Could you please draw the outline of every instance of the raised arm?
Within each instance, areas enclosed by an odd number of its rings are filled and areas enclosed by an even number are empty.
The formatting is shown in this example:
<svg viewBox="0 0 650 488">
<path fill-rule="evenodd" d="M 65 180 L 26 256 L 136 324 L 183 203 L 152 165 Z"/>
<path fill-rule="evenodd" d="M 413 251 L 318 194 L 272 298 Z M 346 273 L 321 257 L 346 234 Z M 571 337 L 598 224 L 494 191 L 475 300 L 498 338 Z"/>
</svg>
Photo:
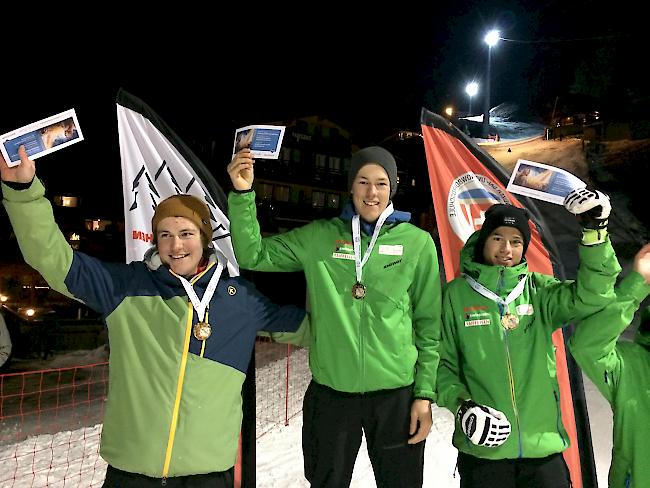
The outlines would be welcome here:
<svg viewBox="0 0 650 488">
<path fill-rule="evenodd" d="M 585 374 L 591 379 L 608 401 L 612 403 L 620 376 L 621 360 L 617 347 L 617 343 L 621 334 L 629 326 L 640 303 L 650 292 L 650 244 L 646 244 L 635 256 L 633 270 L 616 288 L 616 302 L 610 305 L 601 311 L 588 317 L 578 324 L 569 342 L 570 351 Z"/>
<path fill-rule="evenodd" d="M 0 174 L 3 184 L 3 203 L 7 211 L 25 261 L 39 272 L 52 288 L 71 297 L 63 281 L 72 261 L 72 250 L 54 220 L 51 205 L 44 197 L 44 189 L 39 180 L 35 178 L 35 163 L 27 157 L 24 146 L 20 146 L 18 153 L 22 162 L 16 166 L 10 168 L 0 155 Z"/>
<path fill-rule="evenodd" d="M 19 153 L 21 160 L 20 164 L 10 168 L 0 155 L 0 175 L 2 182 L 3 205 L 6 209 L 25 261 L 42 275 L 51 288 L 69 297 L 83 301 L 96 311 L 103 313 L 111 309 L 119 294 L 115 289 L 128 283 L 128 277 L 124 272 L 119 279 L 110 271 L 118 266 L 125 268 L 125 264 L 106 264 L 95 258 L 73 251 L 54 219 L 51 203 L 44 196 L 45 190 L 39 179 L 35 177 L 35 163 L 27 157 L 25 150 L 21 146 Z"/>
<path fill-rule="evenodd" d="M 255 160 L 251 157 L 251 152 L 249 148 L 245 148 L 238 151 L 234 156 L 232 160 L 227 167 L 227 171 L 230 177 L 236 191 L 246 191 L 251 190 L 254 179 L 254 168 Z"/>
<path fill-rule="evenodd" d="M 608 197 L 599 191 L 582 188 L 568 194 L 564 203 L 565 208 L 577 218 L 583 228 L 581 242 L 579 246 L 579 267 L 576 281 L 569 280 L 562 282 L 553 278 L 536 275 L 540 292 L 540 310 L 545 322 L 555 328 L 561 327 L 570 321 L 583 319 L 603 309 L 615 300 L 614 285 L 621 269 L 607 233 L 608 219 L 611 209 Z"/>
<path fill-rule="evenodd" d="M 244 268 L 262 271 L 298 271 L 303 269 L 303 254 L 308 254 L 310 232 L 302 228 L 268 238 L 262 239 L 255 203 L 255 194 L 252 190 L 254 175 L 253 167 L 255 163 L 251 156 L 249 149 L 243 149 L 236 153 L 227 169 L 234 187 L 235 191 L 230 193 L 228 200 L 229 217 L 231 222 L 231 238 L 238 262 Z"/>
</svg>

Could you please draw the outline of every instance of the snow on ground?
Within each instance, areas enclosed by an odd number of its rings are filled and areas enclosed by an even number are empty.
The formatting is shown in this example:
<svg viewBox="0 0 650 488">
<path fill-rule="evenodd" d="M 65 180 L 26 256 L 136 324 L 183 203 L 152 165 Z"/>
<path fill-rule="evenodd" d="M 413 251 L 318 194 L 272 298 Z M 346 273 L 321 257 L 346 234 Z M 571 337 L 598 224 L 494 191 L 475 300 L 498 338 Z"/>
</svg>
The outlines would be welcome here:
<svg viewBox="0 0 650 488">
<path fill-rule="evenodd" d="M 99 432 L 101 425 L 71 431 L 32 437 L 21 443 L 0 447 L 0 459 L 12 459 L 0 465 L 0 486 L 14 488 L 47 486 L 56 487 L 80 487 L 101 486 L 105 471 L 105 463 L 99 456 Z M 301 444 L 302 411 L 290 419 L 287 427 L 277 416 L 275 426 L 257 420 L 257 428 L 265 431 L 257 442 L 257 488 L 300 488 L 309 486 L 304 477 Z M 439 488 L 458 488 L 460 481 L 455 471 L 457 452 L 450 443 L 453 430 L 453 416 L 449 411 L 433 406 L 434 425 L 426 443 L 425 456 L 424 486 L 435 486 Z M 600 485 L 606 487 L 606 478 L 611 458 L 611 410 L 592 384 L 585 380 L 585 386 Z M 364 441 L 361 446 L 355 467 L 351 488 L 372 488 L 376 486 Z M 291 356 L 292 369 L 296 378 L 291 387 L 305 389 L 308 382 L 308 364 L 306 350 L 299 350 Z M 267 384 L 278 378 L 279 371 L 285 369 L 285 361 L 281 359 L 257 369 L 259 381 Z M 63 365 L 71 360 L 70 356 L 77 359 L 84 356 L 79 351 L 70 355 L 59 355 L 51 360 Z M 34 468 L 46 468 L 52 466 L 45 474 L 33 477 Z M 258 393 L 258 404 L 263 404 L 261 396 L 265 393 L 261 389 Z M 88 352 L 91 358 L 95 358 L 96 352 Z M 259 412 L 258 417 L 264 416 L 264 412 Z M 34 456 L 22 455 L 34 452 Z"/>
<path fill-rule="evenodd" d="M 277 424 L 257 441 L 257 488 L 308 488 L 309 484 L 304 477 L 301 441 L 302 411 L 291 420 L 288 426 Z M 433 406 L 433 425 L 432 430 L 426 442 L 425 455 L 424 486 L 435 486 L 439 488 L 458 488 L 459 478 L 455 472 L 457 452 L 450 442 L 453 432 L 453 415 L 447 410 Z M 350 488 L 370 488 L 376 486 L 364 438 L 359 451 Z"/>
</svg>

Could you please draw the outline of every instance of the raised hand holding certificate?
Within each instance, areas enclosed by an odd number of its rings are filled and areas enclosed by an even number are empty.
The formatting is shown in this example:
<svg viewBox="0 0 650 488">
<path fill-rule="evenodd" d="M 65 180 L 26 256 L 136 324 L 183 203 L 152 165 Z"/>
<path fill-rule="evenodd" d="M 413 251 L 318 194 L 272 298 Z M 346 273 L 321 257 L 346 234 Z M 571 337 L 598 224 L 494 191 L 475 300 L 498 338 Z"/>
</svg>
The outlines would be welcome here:
<svg viewBox="0 0 650 488">
<path fill-rule="evenodd" d="M 565 196 L 574 189 L 587 187 L 586 183 L 571 173 L 560 168 L 540 163 L 519 159 L 512 173 L 506 189 L 510 192 L 538 199 L 559 205 L 563 204 Z"/>
<path fill-rule="evenodd" d="M 262 125 L 253 125 L 240 128 L 236 130 L 233 148 L 233 155 L 243 148 L 250 148 L 252 157 L 258 159 L 278 159 L 281 146 L 285 130 L 285 126 Z"/>
<path fill-rule="evenodd" d="M 21 162 L 18 153 L 18 148 L 23 144 L 28 156 L 33 160 L 83 140 L 76 114 L 74 108 L 30 124 L 0 136 L 0 150 L 9 167 L 16 166 Z"/>
</svg>

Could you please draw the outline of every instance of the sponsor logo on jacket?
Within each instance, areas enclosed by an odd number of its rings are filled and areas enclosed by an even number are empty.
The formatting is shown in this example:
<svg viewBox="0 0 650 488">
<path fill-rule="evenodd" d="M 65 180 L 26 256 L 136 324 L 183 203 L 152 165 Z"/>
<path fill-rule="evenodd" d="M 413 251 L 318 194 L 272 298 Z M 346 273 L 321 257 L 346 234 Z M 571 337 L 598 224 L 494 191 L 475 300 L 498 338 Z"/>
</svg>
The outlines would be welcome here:
<svg viewBox="0 0 650 488">
<path fill-rule="evenodd" d="M 353 243 L 348 241 L 342 240 L 336 240 L 334 246 L 334 251 L 332 257 L 336 259 L 343 259 L 354 260 L 354 252 Z"/>
<path fill-rule="evenodd" d="M 464 323 L 465 327 L 486 326 L 491 325 L 491 317 L 487 306 L 470 306 L 463 309 L 465 318 Z"/>
</svg>

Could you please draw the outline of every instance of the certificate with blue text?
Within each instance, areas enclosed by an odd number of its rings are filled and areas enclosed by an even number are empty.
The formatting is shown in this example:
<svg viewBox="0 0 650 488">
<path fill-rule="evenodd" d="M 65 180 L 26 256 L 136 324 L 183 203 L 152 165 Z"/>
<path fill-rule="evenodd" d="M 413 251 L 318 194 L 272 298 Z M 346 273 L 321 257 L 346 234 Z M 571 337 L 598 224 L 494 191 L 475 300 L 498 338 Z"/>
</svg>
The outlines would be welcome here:
<svg viewBox="0 0 650 488">
<path fill-rule="evenodd" d="M 83 140 L 83 136 L 78 122 L 75 110 L 71 109 L 19 128 L 0 136 L 0 150 L 8 166 L 17 166 L 20 162 L 18 151 L 19 147 L 23 145 L 29 158 L 33 160 Z"/>
<path fill-rule="evenodd" d="M 253 158 L 270 159 L 278 159 L 286 126 L 262 125 L 252 125 L 237 129 L 235 133 L 235 138 L 233 148 L 233 155 L 244 148 L 249 148 Z"/>
</svg>

